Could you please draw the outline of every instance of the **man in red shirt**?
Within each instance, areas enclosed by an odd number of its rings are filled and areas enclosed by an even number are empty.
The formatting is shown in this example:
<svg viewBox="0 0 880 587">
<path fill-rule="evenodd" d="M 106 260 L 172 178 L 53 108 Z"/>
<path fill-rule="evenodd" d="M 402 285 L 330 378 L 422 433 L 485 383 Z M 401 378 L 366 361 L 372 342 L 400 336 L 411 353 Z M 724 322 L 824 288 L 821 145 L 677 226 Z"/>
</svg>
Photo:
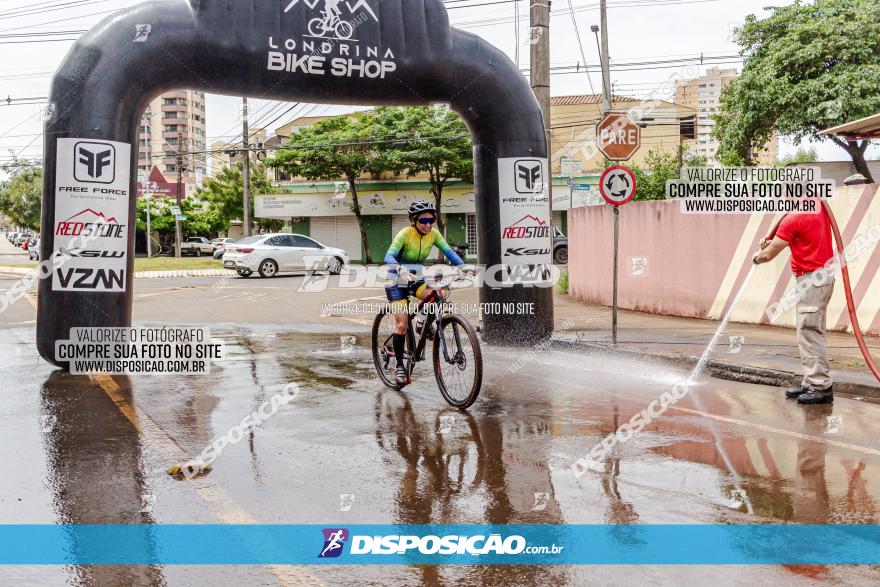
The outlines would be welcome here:
<svg viewBox="0 0 880 587">
<path fill-rule="evenodd" d="M 798 291 L 802 293 L 797 304 L 797 340 L 804 376 L 800 385 L 785 392 L 788 398 L 797 398 L 799 403 L 810 404 L 833 402 L 833 390 L 827 354 L 826 323 L 826 311 L 833 292 L 834 274 L 825 268 L 827 263 L 834 258 L 830 222 L 821 206 L 818 213 L 788 214 L 780 223 L 775 235 L 761 242 L 761 250 L 753 259 L 755 264 L 762 264 L 772 260 L 787 247 L 791 250 L 791 267 L 798 284 Z"/>
</svg>

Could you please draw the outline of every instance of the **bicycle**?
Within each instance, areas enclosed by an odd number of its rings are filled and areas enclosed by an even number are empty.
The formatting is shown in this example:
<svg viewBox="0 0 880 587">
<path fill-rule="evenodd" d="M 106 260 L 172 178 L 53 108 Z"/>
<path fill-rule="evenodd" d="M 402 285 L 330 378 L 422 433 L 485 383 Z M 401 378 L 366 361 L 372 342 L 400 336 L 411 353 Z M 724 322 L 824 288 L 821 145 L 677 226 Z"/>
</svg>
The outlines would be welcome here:
<svg viewBox="0 0 880 587">
<path fill-rule="evenodd" d="M 354 27 L 348 22 L 340 19 L 338 15 L 333 14 L 329 14 L 325 11 L 321 11 L 323 17 L 310 20 L 308 24 L 308 31 L 313 36 L 322 38 L 328 33 L 335 33 L 338 39 L 349 40 L 354 35 Z"/>
<path fill-rule="evenodd" d="M 428 340 L 433 336 L 433 351 L 432 356 L 436 381 L 443 397 L 451 405 L 460 409 L 467 409 L 475 402 L 481 389 L 483 365 L 480 345 L 475 328 L 463 317 L 447 312 L 451 282 L 436 287 L 429 286 L 430 294 L 412 311 L 408 306 L 405 363 L 409 385 L 412 381 L 415 364 L 425 360 Z M 372 329 L 372 352 L 375 366 L 384 385 L 399 391 L 403 386 L 397 384 L 395 377 L 396 360 L 392 342 L 395 322 L 393 312 L 389 306 L 376 315 Z M 424 314 L 425 318 L 417 341 L 413 322 L 416 317 Z"/>
</svg>

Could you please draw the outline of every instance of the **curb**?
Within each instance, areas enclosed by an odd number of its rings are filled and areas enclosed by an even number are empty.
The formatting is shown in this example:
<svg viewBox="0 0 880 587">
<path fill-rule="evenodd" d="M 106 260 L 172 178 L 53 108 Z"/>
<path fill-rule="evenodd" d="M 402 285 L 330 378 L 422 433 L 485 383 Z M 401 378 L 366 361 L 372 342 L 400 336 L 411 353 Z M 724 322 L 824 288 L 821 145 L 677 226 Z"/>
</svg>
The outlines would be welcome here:
<svg viewBox="0 0 880 587">
<path fill-rule="evenodd" d="M 707 362 L 706 369 L 712 377 L 731 381 L 778 387 L 794 386 L 801 382 L 802 375 L 793 372 L 762 367 L 757 367 L 713 359 Z M 551 347 L 559 350 L 582 351 L 609 356 L 629 358 L 652 363 L 683 368 L 694 368 L 700 360 L 696 357 L 679 353 L 653 353 L 615 349 L 607 345 L 561 340 L 552 340 Z M 844 380 L 837 379 L 834 383 L 835 392 L 880 399 L 880 387 L 853 380 L 852 377 L 844 376 Z"/>
<path fill-rule="evenodd" d="M 155 271 L 137 272 L 134 276 L 135 279 L 150 279 L 173 278 L 200 277 L 233 277 L 237 276 L 236 271 L 220 269 L 217 270 L 210 269 L 206 270 L 185 270 L 163 271 Z M 0 274 L 27 275 L 37 270 L 29 268 L 0 267 Z"/>
</svg>

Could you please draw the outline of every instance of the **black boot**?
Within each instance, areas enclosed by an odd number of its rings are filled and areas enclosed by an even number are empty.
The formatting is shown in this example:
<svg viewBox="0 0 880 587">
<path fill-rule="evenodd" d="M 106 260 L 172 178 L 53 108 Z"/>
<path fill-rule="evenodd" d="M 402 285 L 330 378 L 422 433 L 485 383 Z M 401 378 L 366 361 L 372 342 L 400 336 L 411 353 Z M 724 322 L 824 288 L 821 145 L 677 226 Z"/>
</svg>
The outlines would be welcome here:
<svg viewBox="0 0 880 587">
<path fill-rule="evenodd" d="M 805 393 L 806 393 L 810 390 L 802 385 L 799 385 L 795 388 L 787 389 L 785 392 L 785 397 L 790 399 L 794 399 Z"/>
<path fill-rule="evenodd" d="M 824 390 L 810 390 L 798 397 L 798 404 L 824 404 L 833 402 L 833 387 L 830 387 Z"/>
</svg>

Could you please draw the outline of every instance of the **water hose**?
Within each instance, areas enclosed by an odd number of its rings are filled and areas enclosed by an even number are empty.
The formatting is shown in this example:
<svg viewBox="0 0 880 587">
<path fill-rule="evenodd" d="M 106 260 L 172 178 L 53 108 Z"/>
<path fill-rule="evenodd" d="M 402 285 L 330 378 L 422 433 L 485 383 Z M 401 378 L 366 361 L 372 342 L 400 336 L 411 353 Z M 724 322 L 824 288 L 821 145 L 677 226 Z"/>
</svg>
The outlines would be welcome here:
<svg viewBox="0 0 880 587">
<path fill-rule="evenodd" d="M 822 200 L 822 206 L 829 220 L 839 256 L 841 269 L 848 312 L 856 340 L 867 365 L 877 380 L 880 381 L 880 371 L 877 367 L 866 343 L 858 320 L 845 253 L 845 245 L 835 217 L 827 201 Z M 774 226 L 767 238 L 768 242 L 774 238 L 782 220 L 781 218 Z"/>
</svg>

